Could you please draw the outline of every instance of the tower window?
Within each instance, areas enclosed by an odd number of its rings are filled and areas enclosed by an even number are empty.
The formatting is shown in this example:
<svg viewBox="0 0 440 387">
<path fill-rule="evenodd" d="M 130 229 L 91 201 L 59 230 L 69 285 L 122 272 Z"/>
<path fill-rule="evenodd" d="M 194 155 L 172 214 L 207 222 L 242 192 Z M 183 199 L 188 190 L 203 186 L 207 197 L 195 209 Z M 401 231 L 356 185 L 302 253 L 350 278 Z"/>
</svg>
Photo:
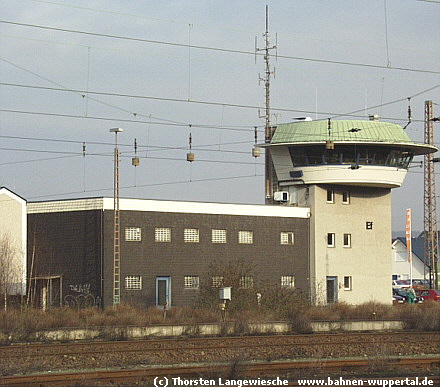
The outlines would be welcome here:
<svg viewBox="0 0 440 387">
<path fill-rule="evenodd" d="M 347 234 L 349 233 L 343 235 L 343 246 L 346 247 L 351 247 L 351 234 Z"/>
<path fill-rule="evenodd" d="M 335 233 L 327 233 L 327 247 L 335 247 Z"/>
<path fill-rule="evenodd" d="M 367 221 L 366 224 L 366 229 L 368 230 L 372 230 L 373 228 L 373 222 L 371 221 Z"/>
<path fill-rule="evenodd" d="M 349 191 L 343 191 L 342 194 L 342 203 L 345 204 L 349 204 L 350 202 L 350 195 Z"/>
<path fill-rule="evenodd" d="M 344 290 L 352 290 L 352 277 L 350 276 L 344 276 Z"/>
<path fill-rule="evenodd" d="M 334 203 L 334 190 L 328 189 L 327 192 L 327 203 Z"/>
</svg>

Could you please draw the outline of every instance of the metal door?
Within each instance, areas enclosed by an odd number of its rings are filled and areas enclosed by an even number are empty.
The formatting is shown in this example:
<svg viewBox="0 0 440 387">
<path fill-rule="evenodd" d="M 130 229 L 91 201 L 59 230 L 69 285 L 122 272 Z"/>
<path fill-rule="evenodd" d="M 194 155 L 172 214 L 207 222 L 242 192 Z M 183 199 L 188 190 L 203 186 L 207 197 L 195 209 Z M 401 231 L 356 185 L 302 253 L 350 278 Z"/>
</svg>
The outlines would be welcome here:
<svg viewBox="0 0 440 387">
<path fill-rule="evenodd" d="M 338 289 L 337 282 L 337 277 L 329 276 L 326 281 L 327 300 L 327 304 L 329 304 L 337 302 L 337 293 Z"/>
<path fill-rule="evenodd" d="M 168 308 L 171 306 L 171 281 L 170 277 L 156 277 L 156 306 L 160 306 L 163 307 L 166 303 Z"/>
</svg>

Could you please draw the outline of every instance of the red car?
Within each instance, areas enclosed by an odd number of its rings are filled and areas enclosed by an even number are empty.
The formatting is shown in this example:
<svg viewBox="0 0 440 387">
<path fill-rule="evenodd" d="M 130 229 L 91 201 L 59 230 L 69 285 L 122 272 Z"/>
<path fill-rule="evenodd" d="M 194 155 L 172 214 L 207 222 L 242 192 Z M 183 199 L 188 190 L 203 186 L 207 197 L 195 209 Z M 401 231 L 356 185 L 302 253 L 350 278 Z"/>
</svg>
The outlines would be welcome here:
<svg viewBox="0 0 440 387">
<path fill-rule="evenodd" d="M 425 289 L 421 290 L 416 290 L 416 294 L 419 296 L 423 297 L 424 300 L 429 300 L 440 301 L 440 290 L 428 289 Z"/>
</svg>

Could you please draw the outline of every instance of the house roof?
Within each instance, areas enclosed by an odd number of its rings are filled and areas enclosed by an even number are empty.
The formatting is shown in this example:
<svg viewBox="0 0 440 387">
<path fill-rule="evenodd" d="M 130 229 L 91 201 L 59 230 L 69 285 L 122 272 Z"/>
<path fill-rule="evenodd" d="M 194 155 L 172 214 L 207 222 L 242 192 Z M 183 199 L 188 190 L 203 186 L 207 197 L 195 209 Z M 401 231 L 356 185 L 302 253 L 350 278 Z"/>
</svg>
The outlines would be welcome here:
<svg viewBox="0 0 440 387">
<path fill-rule="evenodd" d="M 421 235 L 415 238 L 411 238 L 411 244 L 413 257 L 417 257 L 419 259 L 423 262 L 424 262 L 424 241 L 423 232 Z M 404 237 L 399 237 L 395 239 L 401 241 L 404 246 L 406 246 L 406 238 Z"/>
<path fill-rule="evenodd" d="M 8 187 L 1 186 L 0 189 L 0 194 L 5 194 L 15 200 L 25 203 L 27 202 L 26 199 L 25 199 L 19 195 L 7 188 Z"/>
</svg>

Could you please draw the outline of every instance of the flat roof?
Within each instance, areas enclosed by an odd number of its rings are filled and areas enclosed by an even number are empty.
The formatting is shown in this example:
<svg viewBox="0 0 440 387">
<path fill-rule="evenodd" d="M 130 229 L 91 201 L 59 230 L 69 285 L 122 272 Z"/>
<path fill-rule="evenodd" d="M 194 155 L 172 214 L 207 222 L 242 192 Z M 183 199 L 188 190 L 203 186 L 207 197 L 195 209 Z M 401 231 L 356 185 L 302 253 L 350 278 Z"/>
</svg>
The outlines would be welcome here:
<svg viewBox="0 0 440 387">
<path fill-rule="evenodd" d="M 119 210 L 124 211 L 163 212 L 182 213 L 229 215 L 299 218 L 310 218 L 310 208 L 306 207 L 298 207 L 278 205 L 233 204 L 221 203 L 195 202 L 140 199 L 129 199 L 121 198 L 119 202 Z M 92 198 L 34 202 L 29 202 L 27 206 L 27 214 L 80 211 L 93 210 L 113 210 L 114 202 L 114 198 L 103 197 L 99 198 Z"/>
</svg>

